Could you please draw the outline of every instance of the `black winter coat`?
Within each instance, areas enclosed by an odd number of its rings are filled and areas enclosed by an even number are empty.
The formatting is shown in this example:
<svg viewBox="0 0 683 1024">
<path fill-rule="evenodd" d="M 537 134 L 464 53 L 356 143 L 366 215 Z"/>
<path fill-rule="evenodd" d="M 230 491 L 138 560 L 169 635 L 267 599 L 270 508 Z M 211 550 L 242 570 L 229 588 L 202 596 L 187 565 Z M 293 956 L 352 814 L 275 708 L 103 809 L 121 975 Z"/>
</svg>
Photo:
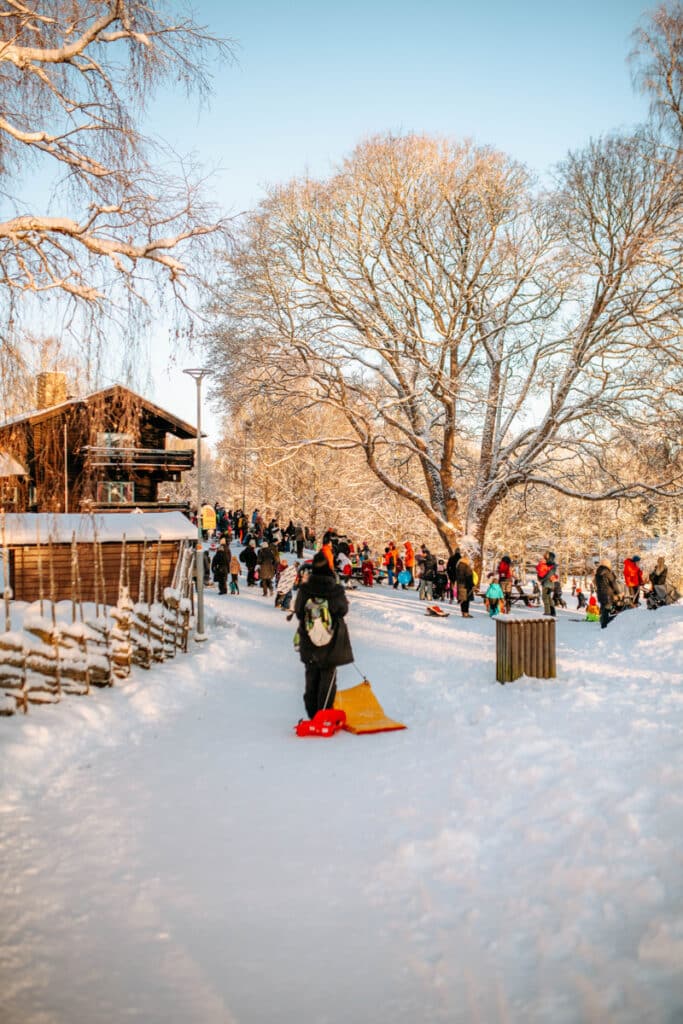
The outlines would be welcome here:
<svg viewBox="0 0 683 1024">
<path fill-rule="evenodd" d="M 228 573 L 228 561 L 226 552 L 224 546 L 221 546 L 216 552 L 212 560 L 211 566 L 215 579 L 226 578 Z"/>
<path fill-rule="evenodd" d="M 351 663 L 354 659 L 347 628 L 344 618 L 348 610 L 348 602 L 345 591 L 332 575 L 312 573 L 306 582 L 302 584 L 298 590 L 294 609 L 299 625 L 299 652 L 301 661 L 305 663 L 314 663 L 323 668 L 338 666 Z M 333 619 L 334 633 L 332 642 L 320 648 L 311 642 L 304 625 L 304 611 L 306 602 L 309 597 L 326 598 Z"/>
<path fill-rule="evenodd" d="M 240 559 L 249 569 L 253 569 L 256 566 L 258 557 L 255 549 L 249 546 L 247 546 L 240 555 Z"/>
<path fill-rule="evenodd" d="M 600 565 L 596 571 L 595 576 L 595 583 L 597 599 L 600 605 L 609 606 L 613 605 L 615 597 L 621 592 L 614 572 L 606 566 Z"/>
<path fill-rule="evenodd" d="M 456 552 L 450 556 L 447 562 L 446 569 L 449 580 L 452 584 L 456 582 L 456 568 L 461 556 L 459 550 L 456 550 Z"/>
<path fill-rule="evenodd" d="M 421 578 L 429 582 L 435 580 L 437 568 L 437 561 L 436 556 L 429 552 L 424 557 Z"/>
</svg>

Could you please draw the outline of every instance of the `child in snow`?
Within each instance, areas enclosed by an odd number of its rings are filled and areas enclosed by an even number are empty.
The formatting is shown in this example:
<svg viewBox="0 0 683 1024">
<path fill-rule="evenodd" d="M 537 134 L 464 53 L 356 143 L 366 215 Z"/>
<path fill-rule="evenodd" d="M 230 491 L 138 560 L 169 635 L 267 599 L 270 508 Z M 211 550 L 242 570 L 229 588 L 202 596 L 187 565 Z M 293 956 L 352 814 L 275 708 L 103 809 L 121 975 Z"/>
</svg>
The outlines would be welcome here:
<svg viewBox="0 0 683 1024">
<path fill-rule="evenodd" d="M 553 583 L 552 601 L 554 607 L 561 607 L 566 608 L 567 606 L 562 594 L 562 585 L 558 576 L 554 576 Z"/>
<path fill-rule="evenodd" d="M 582 608 L 586 607 L 586 598 L 580 586 L 577 585 L 575 591 L 575 595 L 577 599 L 577 610 L 581 610 Z"/>
<path fill-rule="evenodd" d="M 600 613 L 597 601 L 594 593 L 589 600 L 586 609 L 586 621 L 592 622 L 600 620 Z"/>
<path fill-rule="evenodd" d="M 373 587 L 374 577 L 374 564 L 368 554 L 362 564 L 362 581 L 364 586 L 369 587 Z"/>
<path fill-rule="evenodd" d="M 485 593 L 485 603 L 490 617 L 496 617 L 499 613 L 501 604 L 504 600 L 505 595 L 501 586 L 495 577 L 491 581 Z"/>
<path fill-rule="evenodd" d="M 276 589 L 275 603 L 275 607 L 279 607 L 284 610 L 288 610 L 290 606 L 294 588 L 297 584 L 299 563 L 295 561 L 291 566 L 286 563 L 281 563 Z"/>
<path fill-rule="evenodd" d="M 448 584 L 448 577 L 446 571 L 445 559 L 438 559 L 436 571 L 433 584 L 433 599 L 437 601 L 444 599 L 446 592 L 446 588 Z"/>
<path fill-rule="evenodd" d="M 231 577 L 230 588 L 230 595 L 239 594 L 239 587 L 238 580 L 241 575 L 241 568 L 239 560 L 237 556 L 233 554 L 230 561 L 230 573 Z"/>
</svg>

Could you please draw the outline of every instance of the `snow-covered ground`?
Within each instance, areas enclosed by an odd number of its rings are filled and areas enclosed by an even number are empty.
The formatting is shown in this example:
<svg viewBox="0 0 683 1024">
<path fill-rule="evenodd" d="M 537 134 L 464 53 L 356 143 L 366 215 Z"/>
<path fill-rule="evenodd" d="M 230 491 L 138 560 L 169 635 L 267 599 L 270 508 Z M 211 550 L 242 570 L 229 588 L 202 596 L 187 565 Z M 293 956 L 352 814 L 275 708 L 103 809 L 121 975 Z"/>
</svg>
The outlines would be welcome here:
<svg viewBox="0 0 683 1024">
<path fill-rule="evenodd" d="M 206 594 L 208 641 L 175 661 L 135 675 L 123 685 L 0 721 L 1 790 L 0 795 L 0 1018 L 4 1024 L 411 1024 L 418 1022 L 675 1024 L 683 1019 L 683 606 L 625 612 L 605 631 L 559 612 L 557 680 L 524 679 L 504 687 L 495 682 L 494 627 L 478 601 L 471 618 L 430 619 L 414 593 L 357 590 L 352 596 L 348 622 L 359 670 L 367 675 L 387 714 L 406 723 L 408 730 L 377 735 L 298 740 L 291 729 L 302 714 L 302 668 L 292 648 L 293 624 L 266 599 L 244 587 L 240 597 Z M 340 670 L 342 688 L 360 681 L 353 665 Z"/>
</svg>

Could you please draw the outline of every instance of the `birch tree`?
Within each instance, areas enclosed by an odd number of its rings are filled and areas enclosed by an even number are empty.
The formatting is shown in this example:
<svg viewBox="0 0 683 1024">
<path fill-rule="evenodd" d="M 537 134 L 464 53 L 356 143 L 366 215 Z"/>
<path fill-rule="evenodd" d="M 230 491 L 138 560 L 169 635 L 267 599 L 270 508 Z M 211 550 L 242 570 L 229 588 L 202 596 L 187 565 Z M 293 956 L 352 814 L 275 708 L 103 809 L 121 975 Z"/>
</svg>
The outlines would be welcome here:
<svg viewBox="0 0 683 1024">
<path fill-rule="evenodd" d="M 274 190 L 246 222 L 238 246 L 229 261 L 223 300 L 216 310 L 215 340 L 224 370 L 223 391 L 235 404 L 248 395 L 256 377 L 275 407 L 279 400 L 297 401 L 300 413 L 294 445 L 307 442 L 307 410 L 320 401 L 343 413 L 346 429 L 320 443 L 361 450 L 370 469 L 387 488 L 414 503 L 452 551 L 465 533 L 481 553 L 488 519 L 510 489 L 532 483 L 593 500 L 645 492 L 654 484 L 642 479 L 613 480 L 596 492 L 587 491 L 575 481 L 572 467 L 579 462 L 582 477 L 603 465 L 605 448 L 623 421 L 647 420 L 654 390 L 661 396 L 677 386 L 680 370 L 673 343 L 679 338 L 681 191 L 678 167 L 650 132 L 596 141 L 563 162 L 553 194 L 538 194 L 525 169 L 503 154 L 487 149 L 415 136 L 376 138 L 360 145 L 334 176 L 325 181 L 298 180 Z"/>
<path fill-rule="evenodd" d="M 113 317 L 132 339 L 156 297 L 175 310 L 182 325 L 193 301 L 193 286 L 202 280 L 202 253 L 225 238 L 225 224 L 203 196 L 201 183 L 192 167 L 180 164 L 177 174 L 170 172 L 171 156 L 144 136 L 141 126 L 149 102 L 159 88 L 177 82 L 203 97 L 209 92 L 209 59 L 229 57 L 229 46 L 166 0 L 5 0 L 0 9 L 0 290 L 7 342 L 34 300 L 60 299 L 65 325 L 82 330 L 103 330 L 104 316 Z"/>
</svg>

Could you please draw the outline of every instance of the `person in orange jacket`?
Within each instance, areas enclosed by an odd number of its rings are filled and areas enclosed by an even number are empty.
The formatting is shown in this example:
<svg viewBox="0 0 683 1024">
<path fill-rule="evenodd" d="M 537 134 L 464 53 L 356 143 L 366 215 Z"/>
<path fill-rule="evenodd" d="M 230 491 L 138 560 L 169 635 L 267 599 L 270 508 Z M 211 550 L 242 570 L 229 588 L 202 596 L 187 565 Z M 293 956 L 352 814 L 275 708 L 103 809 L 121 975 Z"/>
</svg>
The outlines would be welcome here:
<svg viewBox="0 0 683 1024">
<path fill-rule="evenodd" d="M 323 542 L 321 546 L 321 551 L 327 560 L 330 569 L 335 573 L 334 553 L 332 545 L 331 535 L 328 531 L 323 537 Z"/>
<path fill-rule="evenodd" d="M 389 542 L 388 546 L 385 549 L 383 563 L 387 573 L 387 580 L 388 586 L 393 587 L 394 582 L 394 578 L 396 574 L 396 562 L 398 553 L 395 546 L 394 542 Z"/>
<path fill-rule="evenodd" d="M 410 574 L 410 580 L 407 586 L 412 588 L 414 585 L 415 555 L 413 547 L 410 541 L 406 541 L 404 544 L 404 567 Z"/>
<path fill-rule="evenodd" d="M 633 600 L 634 605 L 638 605 L 640 600 L 640 591 L 644 581 L 642 571 L 640 568 L 640 556 L 635 555 L 631 558 L 627 558 L 624 562 L 623 571 L 625 585 Z"/>
</svg>

